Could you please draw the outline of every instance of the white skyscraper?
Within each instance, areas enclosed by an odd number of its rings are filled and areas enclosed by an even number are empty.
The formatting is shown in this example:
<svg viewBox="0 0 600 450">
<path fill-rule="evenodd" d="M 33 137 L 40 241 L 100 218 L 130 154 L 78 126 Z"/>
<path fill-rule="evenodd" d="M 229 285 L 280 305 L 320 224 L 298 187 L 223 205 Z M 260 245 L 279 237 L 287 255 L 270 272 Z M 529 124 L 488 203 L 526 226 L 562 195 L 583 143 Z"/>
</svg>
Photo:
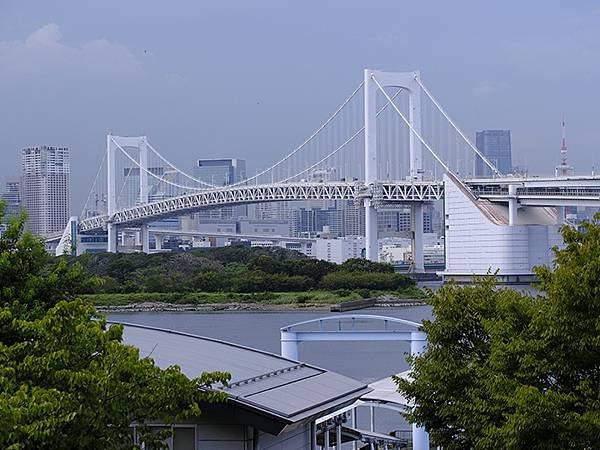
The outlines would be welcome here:
<svg viewBox="0 0 600 450">
<path fill-rule="evenodd" d="M 69 175 L 70 171 L 69 158 L 69 149 L 65 147 L 54 147 L 43 146 L 22 149 L 22 172 L 21 183 L 23 195 L 23 206 L 28 212 L 28 229 L 35 234 L 43 236 L 63 231 L 69 219 Z"/>
</svg>

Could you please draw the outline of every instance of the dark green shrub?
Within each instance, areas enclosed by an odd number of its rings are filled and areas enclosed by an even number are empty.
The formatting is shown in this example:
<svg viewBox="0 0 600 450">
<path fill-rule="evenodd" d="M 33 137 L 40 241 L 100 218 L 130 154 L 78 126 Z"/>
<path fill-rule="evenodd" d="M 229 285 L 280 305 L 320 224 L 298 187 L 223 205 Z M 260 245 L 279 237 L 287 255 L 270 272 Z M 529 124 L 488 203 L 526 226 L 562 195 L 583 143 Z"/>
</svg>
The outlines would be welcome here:
<svg viewBox="0 0 600 450">
<path fill-rule="evenodd" d="M 304 304 L 312 300 L 313 300 L 313 296 L 309 294 L 301 294 L 296 297 L 296 303 L 300 304 Z"/>
<path fill-rule="evenodd" d="M 272 274 L 256 271 L 254 272 L 249 272 L 232 280 L 232 290 L 239 292 L 256 292 L 279 291 L 306 291 L 312 287 L 313 282 L 310 278 L 303 276 L 290 276 L 282 274 Z"/>
<path fill-rule="evenodd" d="M 335 291 L 335 293 L 336 295 L 341 298 L 350 296 L 352 292 L 348 289 L 339 289 Z"/>
<path fill-rule="evenodd" d="M 360 296 L 360 297 L 364 299 L 371 298 L 371 291 L 368 289 L 364 289 L 358 289 L 357 292 Z"/>
<path fill-rule="evenodd" d="M 405 288 L 414 285 L 414 281 L 409 277 L 400 274 L 394 273 L 360 272 L 344 272 L 340 271 L 331 273 L 324 276 L 321 282 L 321 287 L 327 289 L 333 290 L 340 289 L 359 289 L 382 290 L 396 290 Z"/>
<path fill-rule="evenodd" d="M 381 263 L 359 258 L 352 258 L 347 260 L 339 266 L 339 270 L 343 272 L 364 272 L 387 273 L 394 273 L 394 269 L 392 265 L 387 263 Z"/>
</svg>

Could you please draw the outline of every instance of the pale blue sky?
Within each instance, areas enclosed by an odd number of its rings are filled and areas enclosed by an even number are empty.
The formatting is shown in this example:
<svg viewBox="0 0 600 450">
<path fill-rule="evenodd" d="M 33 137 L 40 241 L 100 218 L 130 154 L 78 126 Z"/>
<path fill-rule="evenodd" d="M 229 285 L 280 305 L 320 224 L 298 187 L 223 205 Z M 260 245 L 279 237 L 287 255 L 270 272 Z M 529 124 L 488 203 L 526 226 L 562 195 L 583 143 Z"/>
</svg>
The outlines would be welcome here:
<svg viewBox="0 0 600 450">
<path fill-rule="evenodd" d="M 144 134 L 180 166 L 190 166 L 197 157 L 231 156 L 249 159 L 251 165 L 264 166 L 303 140 L 357 85 L 366 66 L 386 70 L 421 70 L 425 81 L 464 130 L 471 135 L 480 128 L 511 128 L 514 164 L 526 164 L 533 173 L 550 174 L 558 159 L 561 114 L 567 114 L 570 160 L 579 174 L 600 166 L 600 26 L 600 3 L 593 1 L 474 1 L 245 1 L 58 0 L 54 1 L 0 0 L 0 180 L 19 171 L 19 148 L 31 145 L 65 145 L 71 147 L 73 210 L 79 212 L 100 162 L 107 132 L 126 135 Z"/>
</svg>

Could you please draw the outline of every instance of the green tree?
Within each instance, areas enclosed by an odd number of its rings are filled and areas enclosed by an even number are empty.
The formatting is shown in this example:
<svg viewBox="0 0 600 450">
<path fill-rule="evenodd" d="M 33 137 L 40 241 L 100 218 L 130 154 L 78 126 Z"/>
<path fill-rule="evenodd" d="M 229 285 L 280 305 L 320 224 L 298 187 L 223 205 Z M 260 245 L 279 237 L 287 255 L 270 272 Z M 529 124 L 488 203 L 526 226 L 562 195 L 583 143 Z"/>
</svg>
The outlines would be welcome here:
<svg viewBox="0 0 600 450">
<path fill-rule="evenodd" d="M 339 270 L 346 272 L 372 272 L 393 273 L 394 269 L 392 265 L 387 263 L 381 263 L 368 260 L 360 258 L 352 258 L 345 261 L 339 266 Z"/>
<path fill-rule="evenodd" d="M 176 366 L 163 370 L 157 367 L 150 358 L 140 358 L 138 350 L 122 343 L 122 326 L 108 326 L 105 321 L 96 317 L 93 307 L 75 299 L 78 289 L 85 280 L 78 265 L 69 266 L 63 258 L 50 265 L 42 241 L 22 229 L 26 218 L 23 214 L 10 220 L 7 232 L 0 237 L 0 395 L 0 448 L 13 450 L 28 449 L 117 449 L 132 448 L 130 424 L 135 421 L 143 428 L 147 420 L 158 419 L 168 424 L 200 413 L 200 403 L 225 399 L 224 393 L 210 389 L 213 384 L 226 383 L 230 377 L 224 373 L 205 373 L 190 381 Z M 144 434 L 147 449 L 161 447 L 162 443 L 149 432 Z M 0 202 L 0 220 L 4 208 Z"/>
<path fill-rule="evenodd" d="M 395 273 L 375 272 L 351 272 L 338 271 L 327 274 L 323 277 L 320 286 L 326 289 L 361 289 L 384 290 L 399 290 L 412 286 L 416 283 L 411 278 L 405 275 Z"/>
<path fill-rule="evenodd" d="M 414 380 L 397 379 L 399 390 L 416 404 L 408 416 L 409 420 L 425 426 L 436 444 L 448 449 L 474 448 L 479 449 L 567 449 L 598 448 L 600 432 L 600 226 L 597 215 L 596 221 L 584 224 L 580 230 L 564 226 L 563 235 L 566 245 L 563 249 L 555 249 L 555 268 L 542 267 L 536 269 L 543 295 L 533 296 L 495 287 L 493 276 L 478 280 L 473 286 L 447 285 L 431 295 L 430 300 L 436 321 L 425 321 L 423 327 L 428 335 L 428 350 L 421 356 L 410 359 Z"/>
</svg>

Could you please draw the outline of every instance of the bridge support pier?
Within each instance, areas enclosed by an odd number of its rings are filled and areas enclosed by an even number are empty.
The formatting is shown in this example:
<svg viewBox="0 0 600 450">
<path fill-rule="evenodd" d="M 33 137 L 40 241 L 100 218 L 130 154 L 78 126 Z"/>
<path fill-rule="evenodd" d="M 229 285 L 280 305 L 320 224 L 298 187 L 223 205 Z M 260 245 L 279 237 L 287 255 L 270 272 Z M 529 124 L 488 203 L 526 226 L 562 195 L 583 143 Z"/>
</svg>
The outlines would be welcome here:
<svg viewBox="0 0 600 450">
<path fill-rule="evenodd" d="M 517 221 L 518 212 L 517 185 L 509 185 L 508 188 L 509 195 L 508 206 L 509 225 L 516 225 Z"/>
<path fill-rule="evenodd" d="M 378 262 L 378 233 L 377 210 L 372 206 L 371 200 L 367 199 L 365 202 L 365 239 L 366 259 L 372 261 Z"/>
<path fill-rule="evenodd" d="M 424 273 L 424 261 L 423 238 L 423 203 L 416 203 L 411 206 L 412 243 L 413 263 L 414 272 Z"/>
<path fill-rule="evenodd" d="M 149 242 L 149 236 L 148 225 L 143 223 L 140 227 L 140 237 L 142 252 L 147 254 L 150 253 Z"/>
<path fill-rule="evenodd" d="M 557 225 L 561 225 L 561 226 L 565 224 L 566 216 L 566 211 L 564 206 L 558 206 L 556 207 L 557 217 Z"/>
<path fill-rule="evenodd" d="M 162 246 L 164 238 L 164 236 L 163 235 L 155 234 L 155 249 L 158 250 L 162 250 Z"/>
<path fill-rule="evenodd" d="M 112 253 L 116 253 L 117 251 L 118 230 L 116 225 L 112 223 L 109 222 L 107 225 L 107 233 L 108 239 L 107 252 Z"/>
</svg>

